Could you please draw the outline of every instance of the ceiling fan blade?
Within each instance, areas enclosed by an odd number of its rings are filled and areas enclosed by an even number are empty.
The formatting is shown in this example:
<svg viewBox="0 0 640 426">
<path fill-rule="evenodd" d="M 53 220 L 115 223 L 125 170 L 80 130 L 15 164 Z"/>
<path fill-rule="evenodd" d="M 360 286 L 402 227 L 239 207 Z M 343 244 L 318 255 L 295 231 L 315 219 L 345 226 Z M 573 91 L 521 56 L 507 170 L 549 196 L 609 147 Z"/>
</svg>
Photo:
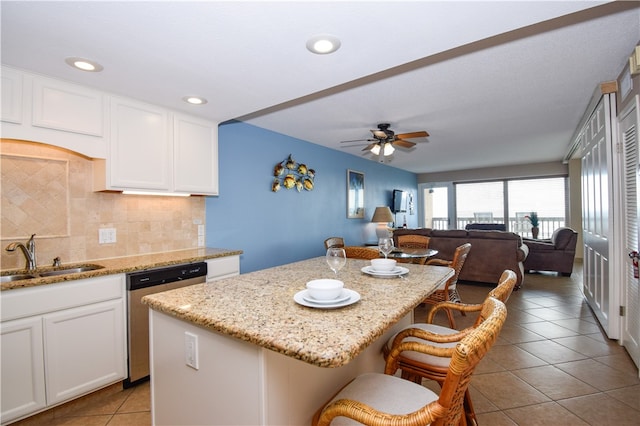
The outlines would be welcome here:
<svg viewBox="0 0 640 426">
<path fill-rule="evenodd" d="M 340 147 L 343 149 L 348 149 L 356 147 L 364 146 L 368 144 L 365 143 L 356 143 L 358 144 L 348 145 L 344 145 Z"/>
<path fill-rule="evenodd" d="M 365 147 L 362 151 L 365 151 L 370 150 L 375 146 L 377 145 L 377 141 L 376 143 L 369 144 L 369 145 Z"/>
<path fill-rule="evenodd" d="M 430 135 L 425 131 L 416 131 L 418 132 L 414 132 L 398 134 L 395 136 L 400 139 L 407 139 L 424 137 L 428 137 Z"/>
<path fill-rule="evenodd" d="M 356 140 L 348 140 L 340 141 L 340 143 L 346 143 L 363 142 L 369 142 L 376 141 L 373 139 L 358 139 Z"/>
<path fill-rule="evenodd" d="M 394 145 L 396 145 L 405 148 L 410 148 L 416 145 L 416 143 L 408 141 L 401 139 L 397 139 L 391 143 Z"/>
</svg>

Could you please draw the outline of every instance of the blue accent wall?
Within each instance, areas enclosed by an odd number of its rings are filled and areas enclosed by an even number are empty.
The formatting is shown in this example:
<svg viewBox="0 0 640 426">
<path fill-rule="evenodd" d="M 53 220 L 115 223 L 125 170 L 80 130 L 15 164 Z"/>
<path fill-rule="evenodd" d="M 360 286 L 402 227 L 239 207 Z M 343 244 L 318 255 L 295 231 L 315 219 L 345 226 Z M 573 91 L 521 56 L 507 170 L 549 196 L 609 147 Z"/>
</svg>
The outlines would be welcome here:
<svg viewBox="0 0 640 426">
<path fill-rule="evenodd" d="M 243 250 L 240 272 L 244 273 L 301 260 L 324 255 L 324 239 L 333 236 L 343 236 L 346 245 L 360 245 L 367 241 L 375 241 L 375 225 L 370 221 L 376 206 L 392 206 L 392 189 L 410 190 L 416 201 L 417 175 L 361 157 L 344 153 L 241 122 L 229 122 L 219 126 L 219 196 L 206 198 L 206 246 Z M 316 171 L 313 191 L 282 188 L 276 193 L 271 191 L 274 166 L 291 155 L 297 163 L 303 163 Z M 365 219 L 347 219 L 346 208 L 347 191 L 346 184 L 348 168 L 365 174 Z M 417 227 L 417 214 L 411 215 L 406 213 L 408 227 Z M 396 218 L 399 227 L 404 219 L 404 213 L 399 213 Z"/>
</svg>

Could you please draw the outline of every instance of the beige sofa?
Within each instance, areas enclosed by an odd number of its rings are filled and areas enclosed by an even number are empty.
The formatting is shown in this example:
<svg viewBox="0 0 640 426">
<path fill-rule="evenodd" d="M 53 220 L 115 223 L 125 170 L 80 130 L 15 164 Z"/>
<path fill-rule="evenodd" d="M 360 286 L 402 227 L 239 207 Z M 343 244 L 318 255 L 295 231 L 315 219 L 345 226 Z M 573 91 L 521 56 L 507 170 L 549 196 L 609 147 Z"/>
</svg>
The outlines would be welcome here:
<svg viewBox="0 0 640 426">
<path fill-rule="evenodd" d="M 452 260 L 454 251 L 457 247 L 467 242 L 471 243 L 472 247 L 460 274 L 459 281 L 471 281 L 496 284 L 505 269 L 510 269 L 514 271 L 518 278 L 516 290 L 522 286 L 524 275 L 523 263 L 527 256 L 529 251 L 528 247 L 524 244 L 520 235 L 511 232 L 479 230 L 437 230 L 426 228 L 418 229 L 398 229 L 393 232 L 394 241 L 397 245 L 397 236 L 411 234 L 424 235 L 430 237 L 429 248 L 438 250 L 437 258 Z"/>
</svg>

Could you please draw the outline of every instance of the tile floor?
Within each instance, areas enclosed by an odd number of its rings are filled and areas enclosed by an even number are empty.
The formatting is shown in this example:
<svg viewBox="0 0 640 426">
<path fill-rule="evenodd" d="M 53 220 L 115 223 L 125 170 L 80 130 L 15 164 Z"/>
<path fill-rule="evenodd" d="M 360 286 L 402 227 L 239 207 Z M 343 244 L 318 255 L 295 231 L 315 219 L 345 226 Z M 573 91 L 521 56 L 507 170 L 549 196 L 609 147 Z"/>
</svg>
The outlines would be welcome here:
<svg viewBox="0 0 640 426">
<path fill-rule="evenodd" d="M 548 273 L 526 275 L 523 289 L 513 293 L 507 304 L 508 317 L 497 343 L 480 363 L 471 381 L 471 393 L 479 424 L 491 426 L 512 425 L 528 426 L 533 425 L 640 425 L 640 381 L 637 369 L 623 347 L 605 336 L 581 294 L 580 287 L 582 281 L 581 264 L 576 264 L 572 276 L 567 278 Z M 462 285 L 459 290 L 464 302 L 481 302 L 490 288 L 476 285 Z M 456 316 L 458 327 L 471 324 L 474 318 Z M 437 391 L 437 385 L 425 381 L 424 385 Z M 443 314 L 437 321 L 446 324 Z M 423 314 L 418 308 L 416 315 Z"/>
<path fill-rule="evenodd" d="M 578 263 L 571 278 L 557 277 L 553 274 L 526 274 L 524 289 L 514 292 L 508 303 L 508 318 L 497 343 L 478 367 L 472 380 L 471 391 L 479 423 L 488 426 L 515 425 L 566 425 L 640 425 L 640 382 L 637 369 L 622 347 L 606 338 L 580 293 L 581 267 Z M 134 388 L 122 390 L 117 384 L 94 395 L 70 403 L 14 424 L 19 426 L 44 425 L 110 425 L 150 425 L 149 383 L 145 383 Z M 464 302 L 481 302 L 491 287 L 487 286 L 461 284 L 459 290 Z M 474 318 L 455 316 L 459 327 L 472 322 Z M 426 308 L 417 308 L 416 321 L 425 317 Z M 437 389 L 433 382 L 424 382 L 425 386 Z"/>
</svg>

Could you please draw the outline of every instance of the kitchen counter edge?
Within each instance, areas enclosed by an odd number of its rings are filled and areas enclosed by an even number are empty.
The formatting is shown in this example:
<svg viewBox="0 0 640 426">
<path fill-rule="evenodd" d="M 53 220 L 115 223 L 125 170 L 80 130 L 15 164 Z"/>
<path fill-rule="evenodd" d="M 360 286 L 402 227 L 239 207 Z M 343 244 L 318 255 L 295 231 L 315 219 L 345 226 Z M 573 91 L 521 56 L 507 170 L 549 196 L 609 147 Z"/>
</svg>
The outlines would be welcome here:
<svg viewBox="0 0 640 426">
<path fill-rule="evenodd" d="M 4 291 L 38 286 L 122 273 L 128 273 L 147 269 L 151 269 L 173 265 L 193 263 L 222 257 L 241 255 L 244 251 L 240 250 L 213 248 L 198 248 L 167 252 L 87 261 L 70 264 L 63 264 L 62 267 L 90 265 L 96 264 L 104 267 L 99 269 L 77 273 L 45 277 L 39 277 L 2 283 L 0 290 Z M 2 275 L 9 274 L 27 274 L 26 269 L 18 270 L 2 271 Z M 40 267 L 37 271 L 48 271 L 57 269 L 50 267 Z"/>
</svg>

